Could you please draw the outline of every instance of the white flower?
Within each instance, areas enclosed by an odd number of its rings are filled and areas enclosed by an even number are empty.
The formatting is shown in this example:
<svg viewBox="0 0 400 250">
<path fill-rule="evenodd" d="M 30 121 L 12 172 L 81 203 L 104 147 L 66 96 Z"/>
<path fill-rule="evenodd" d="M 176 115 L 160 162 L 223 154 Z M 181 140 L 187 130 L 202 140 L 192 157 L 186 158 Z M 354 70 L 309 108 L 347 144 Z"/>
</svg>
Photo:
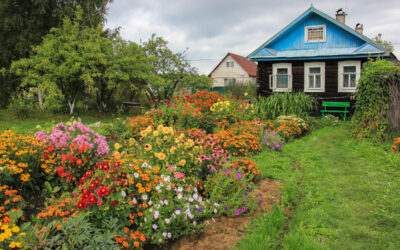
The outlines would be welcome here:
<svg viewBox="0 0 400 250">
<path fill-rule="evenodd" d="M 218 212 L 217 209 L 214 209 L 214 213 L 216 214 Z"/>
<path fill-rule="evenodd" d="M 135 172 L 134 175 L 135 178 L 139 178 L 140 175 L 139 174 Z"/>
<path fill-rule="evenodd" d="M 195 191 L 197 194 L 198 190 L 196 186 L 194 189 L 194 193 Z"/>
<path fill-rule="evenodd" d="M 154 219 L 157 220 L 159 216 L 159 211 L 155 211 L 154 215 Z"/>
<path fill-rule="evenodd" d="M 191 197 L 190 196 L 188 200 L 190 201 L 188 202 L 193 202 L 195 200 Z"/>
<path fill-rule="evenodd" d="M 165 239 L 167 237 L 167 233 L 165 232 L 162 233 L 162 234 Z"/>
<path fill-rule="evenodd" d="M 177 215 L 178 215 L 182 212 L 180 210 L 176 210 L 175 213 Z"/>
<path fill-rule="evenodd" d="M 178 187 L 177 190 L 179 192 L 183 192 L 183 188 L 182 187 Z"/>
<path fill-rule="evenodd" d="M 142 200 L 147 200 L 148 199 L 147 195 L 143 195 L 141 196 Z"/>
<path fill-rule="evenodd" d="M 171 190 L 171 186 L 169 185 L 166 187 L 167 191 L 170 191 Z"/>
<path fill-rule="evenodd" d="M 179 193 L 177 197 L 179 198 L 177 199 L 182 199 L 182 194 Z"/>
<path fill-rule="evenodd" d="M 196 192 L 194 195 L 193 193 L 193 197 L 196 201 L 198 197 L 198 194 Z"/>
<path fill-rule="evenodd" d="M 162 188 L 158 185 L 156 187 L 157 192 L 158 191 Z"/>
<path fill-rule="evenodd" d="M 170 240 L 172 236 L 170 232 L 168 232 L 167 235 L 167 236 Z"/>
<path fill-rule="evenodd" d="M 218 207 L 219 207 L 219 204 L 215 202 L 214 201 L 214 205 Z"/>
<path fill-rule="evenodd" d="M 169 224 L 170 223 L 170 219 L 166 218 L 165 221 L 166 224 Z"/>
<path fill-rule="evenodd" d="M 151 206 L 152 205 L 152 201 L 150 200 L 149 199 L 148 205 Z"/>
<path fill-rule="evenodd" d="M 193 225 L 195 225 L 196 227 L 197 223 L 196 221 L 195 221 L 193 221 Z"/>
<path fill-rule="evenodd" d="M 145 162 L 141 165 L 142 168 L 146 168 L 150 165 L 146 162 Z"/>
<path fill-rule="evenodd" d="M 125 191 L 121 191 L 121 195 L 122 197 L 126 197 L 126 192 Z"/>
<path fill-rule="evenodd" d="M 136 198 L 133 198 L 132 200 L 133 204 L 135 204 L 136 206 L 137 202 Z"/>
<path fill-rule="evenodd" d="M 155 231 L 158 227 L 156 224 L 153 224 L 152 227 Z"/>
</svg>

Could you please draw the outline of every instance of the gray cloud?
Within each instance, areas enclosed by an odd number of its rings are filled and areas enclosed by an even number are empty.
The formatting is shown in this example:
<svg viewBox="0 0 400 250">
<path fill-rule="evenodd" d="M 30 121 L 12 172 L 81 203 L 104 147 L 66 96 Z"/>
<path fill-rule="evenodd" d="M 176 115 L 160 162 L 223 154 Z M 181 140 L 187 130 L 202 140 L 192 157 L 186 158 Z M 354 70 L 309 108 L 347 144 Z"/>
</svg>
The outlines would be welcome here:
<svg viewBox="0 0 400 250">
<path fill-rule="evenodd" d="M 169 46 L 175 51 L 183 51 L 188 48 L 187 58 L 197 67 L 201 73 L 207 74 L 211 71 L 227 52 L 231 52 L 246 56 L 310 7 L 311 1 L 285 0 L 278 1 L 264 0 L 232 0 L 228 1 L 218 0 L 207 0 L 199 1 L 177 0 L 168 1 L 164 0 L 137 0 L 133 1 L 125 0 L 116 0 L 109 7 L 107 27 L 112 28 L 121 27 L 121 35 L 126 39 L 138 42 L 140 39 L 147 40 L 153 32 L 169 41 Z M 348 14 L 346 22 L 350 27 L 354 27 L 357 22 L 364 23 L 365 36 L 374 37 L 379 33 L 383 33 L 383 38 L 392 42 L 395 46 L 395 53 L 400 56 L 400 41 L 400 37 L 397 32 L 400 21 L 400 3 L 396 0 L 377 1 L 373 0 L 339 0 L 334 2 L 329 0 L 314 0 L 314 6 L 318 9 L 333 17 L 337 8 L 343 8 Z"/>
</svg>

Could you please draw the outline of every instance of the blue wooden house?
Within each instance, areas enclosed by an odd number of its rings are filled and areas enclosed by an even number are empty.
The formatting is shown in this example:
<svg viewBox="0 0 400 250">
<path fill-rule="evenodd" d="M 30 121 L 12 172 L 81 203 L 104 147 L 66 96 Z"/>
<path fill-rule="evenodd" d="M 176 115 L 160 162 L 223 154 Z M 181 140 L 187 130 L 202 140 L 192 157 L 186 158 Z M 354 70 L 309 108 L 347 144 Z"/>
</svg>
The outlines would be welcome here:
<svg viewBox="0 0 400 250">
<path fill-rule="evenodd" d="M 253 52 L 248 56 L 249 60 L 258 61 L 257 76 L 258 94 L 267 96 L 275 92 L 302 91 L 326 100 L 348 99 L 355 93 L 360 76 L 362 63 L 371 58 L 391 58 L 395 59 L 394 55 L 388 52 L 381 46 L 362 34 L 363 26 L 358 24 L 354 30 L 345 24 L 345 14 L 341 9 L 337 11 L 335 19 L 311 6 L 310 8 Z"/>
</svg>

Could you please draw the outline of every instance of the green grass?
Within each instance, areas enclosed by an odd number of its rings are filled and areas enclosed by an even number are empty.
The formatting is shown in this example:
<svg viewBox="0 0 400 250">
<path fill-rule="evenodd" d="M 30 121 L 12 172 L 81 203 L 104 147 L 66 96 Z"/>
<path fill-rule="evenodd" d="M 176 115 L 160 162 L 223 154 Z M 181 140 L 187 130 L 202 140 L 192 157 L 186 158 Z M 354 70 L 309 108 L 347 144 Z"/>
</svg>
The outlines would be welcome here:
<svg viewBox="0 0 400 250">
<path fill-rule="evenodd" d="M 278 248 L 289 249 L 400 249 L 400 157 L 391 152 L 385 152 L 381 146 L 365 142 L 350 139 L 345 124 L 337 127 L 329 127 L 315 131 L 309 135 L 285 146 L 282 152 L 264 152 L 254 158 L 264 176 L 281 180 L 284 184 L 282 191 L 283 206 L 289 209 L 290 213 L 283 213 L 282 208 L 278 208 L 258 219 L 251 225 L 250 234 L 240 243 L 240 249 L 274 249 Z"/>
<path fill-rule="evenodd" d="M 0 109 L 0 131 L 3 131 L 7 129 L 11 129 L 16 132 L 22 134 L 31 133 L 37 131 L 36 126 L 39 125 L 42 127 L 47 126 L 51 126 L 61 122 L 65 122 L 70 120 L 69 115 L 63 114 L 55 114 L 43 112 L 35 111 L 31 118 L 23 119 L 16 119 L 10 110 Z M 101 114 L 94 112 L 83 113 L 74 115 L 77 119 L 77 117 L 81 118 L 84 124 L 91 124 L 100 121 L 106 123 L 112 122 L 115 119 L 119 117 L 126 118 L 126 116 L 118 116 L 114 114 Z"/>
</svg>

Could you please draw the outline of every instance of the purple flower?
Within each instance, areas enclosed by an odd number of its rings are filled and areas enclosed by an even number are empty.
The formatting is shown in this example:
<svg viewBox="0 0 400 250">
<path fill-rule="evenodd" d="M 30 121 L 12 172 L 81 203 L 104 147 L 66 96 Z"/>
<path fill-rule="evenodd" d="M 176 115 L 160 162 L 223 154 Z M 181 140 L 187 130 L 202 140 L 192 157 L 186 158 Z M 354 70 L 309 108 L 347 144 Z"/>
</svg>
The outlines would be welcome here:
<svg viewBox="0 0 400 250">
<path fill-rule="evenodd" d="M 247 207 L 242 207 L 241 210 L 243 213 L 247 211 Z"/>
<path fill-rule="evenodd" d="M 234 212 L 236 216 L 240 214 L 240 210 L 235 210 L 235 212 Z"/>
<path fill-rule="evenodd" d="M 225 205 L 224 210 L 227 211 L 228 210 L 228 206 Z"/>
<path fill-rule="evenodd" d="M 240 180 L 242 176 L 242 174 L 243 173 L 239 172 L 237 174 L 237 180 Z"/>
<path fill-rule="evenodd" d="M 201 213 L 202 212 L 204 211 L 200 208 L 198 208 L 197 211 Z"/>
</svg>

